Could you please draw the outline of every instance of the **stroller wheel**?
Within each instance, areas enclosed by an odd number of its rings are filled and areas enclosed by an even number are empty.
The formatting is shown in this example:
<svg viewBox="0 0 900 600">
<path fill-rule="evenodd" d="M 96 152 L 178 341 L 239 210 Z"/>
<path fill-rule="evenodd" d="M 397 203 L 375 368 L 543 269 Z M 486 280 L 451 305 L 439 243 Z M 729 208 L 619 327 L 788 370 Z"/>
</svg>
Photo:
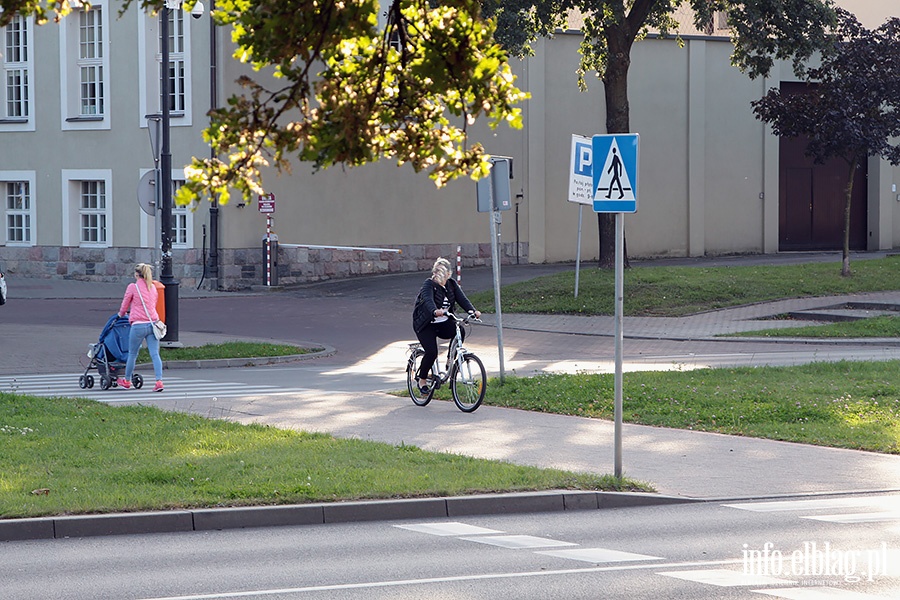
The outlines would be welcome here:
<svg viewBox="0 0 900 600">
<path fill-rule="evenodd" d="M 100 387 L 102 390 L 106 390 L 110 388 L 113 384 L 113 380 L 106 376 L 101 376 L 100 381 Z"/>
<path fill-rule="evenodd" d="M 87 388 L 87 379 L 86 375 L 83 375 L 79 377 L 79 386 L 82 390 Z"/>
<path fill-rule="evenodd" d="M 88 375 L 87 377 L 86 375 L 86 387 L 90 389 L 94 387 L 94 385 L 95 381 L 93 376 L 92 375 Z"/>
<path fill-rule="evenodd" d="M 132 378 L 132 383 L 135 389 L 139 389 L 142 388 L 144 381 L 142 375 L 138 374 L 134 374 Z"/>
</svg>

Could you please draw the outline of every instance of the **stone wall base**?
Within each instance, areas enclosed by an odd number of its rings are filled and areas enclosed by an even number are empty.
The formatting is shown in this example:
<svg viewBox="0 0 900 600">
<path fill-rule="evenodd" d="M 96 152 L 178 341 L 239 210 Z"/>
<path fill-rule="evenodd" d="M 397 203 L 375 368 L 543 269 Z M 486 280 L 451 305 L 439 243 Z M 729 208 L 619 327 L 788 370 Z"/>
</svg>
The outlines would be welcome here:
<svg viewBox="0 0 900 600">
<path fill-rule="evenodd" d="M 429 271 L 435 258 L 442 256 L 449 259 L 455 270 L 458 245 L 449 244 L 399 245 L 400 252 L 384 251 L 309 248 L 278 246 L 271 282 L 281 286 L 376 274 Z M 142 248 L 91 248 L 36 246 L 32 247 L 8 247 L 0 247 L 0 266 L 10 274 L 32 277 L 69 279 L 100 282 L 123 283 L 131 281 L 133 264 L 143 262 L 154 265 L 154 277 L 160 276 L 154 250 Z M 264 249 L 220 249 L 218 287 L 225 290 L 239 290 L 266 284 Z M 173 250 L 173 275 L 182 287 L 197 287 L 203 278 L 203 286 L 211 283 L 208 273 L 204 279 L 202 254 L 200 250 Z M 459 247 L 462 268 L 491 265 L 491 245 L 486 244 L 464 244 Z M 515 243 L 502 243 L 501 248 L 501 264 L 513 264 L 517 256 Z M 518 254 L 520 262 L 528 263 L 528 243 L 519 243 Z"/>
</svg>

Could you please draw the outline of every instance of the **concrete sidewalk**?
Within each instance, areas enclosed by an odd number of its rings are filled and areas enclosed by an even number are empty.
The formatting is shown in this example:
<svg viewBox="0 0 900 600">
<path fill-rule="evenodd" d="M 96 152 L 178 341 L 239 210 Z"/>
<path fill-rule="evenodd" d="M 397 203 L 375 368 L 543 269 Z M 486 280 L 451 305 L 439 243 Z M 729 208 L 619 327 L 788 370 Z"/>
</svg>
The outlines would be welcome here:
<svg viewBox="0 0 900 600">
<path fill-rule="evenodd" d="M 285 291 L 239 294 L 181 290 L 192 318 L 181 322 L 181 339 L 190 346 L 248 337 L 248 331 L 259 332 L 258 339 L 316 343 L 337 349 L 330 358 L 302 362 L 310 394 L 253 400 L 254 421 L 348 437 L 417 445 L 428 450 L 452 452 L 531 465 L 601 473 L 613 472 L 613 434 L 611 422 L 482 406 L 475 414 L 462 414 L 451 404 L 435 402 L 424 409 L 375 389 L 363 393 L 315 386 L 317 373 L 350 373 L 383 359 L 382 369 L 396 369 L 396 356 L 379 355 L 371 349 L 397 346 L 397 331 L 408 337 L 408 310 L 425 274 L 418 273 L 324 283 Z M 900 490 L 900 456 L 895 456 L 688 431 L 625 424 L 623 455 L 626 475 L 653 483 L 661 493 L 654 501 Z M 725 334 L 792 324 L 764 319 L 795 310 L 810 310 L 855 301 L 900 305 L 899 292 L 783 301 L 715 311 L 678 319 L 628 318 L 624 327 L 637 364 L 704 366 L 708 364 L 792 364 L 816 360 L 900 358 L 900 340 L 847 340 L 811 343 L 795 340 L 722 339 Z M 124 285 L 51 280 L 23 280 L 10 276 L 10 303 L 0 309 L 0 373 L 26 373 L 38 355 L 45 361 L 41 372 L 58 372 L 100 332 L 85 320 L 105 321 L 107 308 L 117 309 Z M 573 353 L 589 354 L 610 367 L 613 318 L 503 314 L 508 346 L 516 355 L 545 354 L 542 369 L 579 371 L 586 361 L 566 369 Z M 588 500 L 559 492 L 538 501 L 526 495 L 518 501 L 505 496 L 480 504 L 479 510 L 543 510 L 555 507 L 603 507 L 603 496 Z M 232 522 L 232 527 L 285 520 L 283 507 L 279 517 L 264 511 L 235 512 L 214 522 Z M 423 504 L 405 501 L 398 504 L 368 503 L 370 515 L 420 516 Z M 504 269 L 504 284 L 573 266 L 569 265 L 524 265 Z M 134 528 L 94 518 L 98 528 L 81 531 L 116 532 L 143 531 L 149 522 L 170 522 L 171 517 L 143 520 Z M 466 290 L 488 289 L 490 270 L 472 270 L 463 274 Z M 778 256 L 720 259 L 731 265 L 765 260 L 777 264 Z M 29 526 L 46 533 L 48 524 L 23 520 L 17 535 L 28 536 Z M 478 343 L 491 344 L 492 334 L 478 333 Z M 360 344 L 360 327 L 366 327 L 367 344 Z M 233 332 L 212 326 L 223 322 L 232 324 Z M 636 504 L 648 503 L 642 495 L 630 495 Z M 835 259 L 833 255 L 810 255 L 809 259 Z M 605 506 L 620 506 L 624 501 L 617 497 Z M 790 254 L 780 260 L 795 261 L 804 257 Z M 690 264 L 712 264 L 694 259 L 683 259 Z M 357 511 L 352 519 L 367 518 Z"/>
</svg>

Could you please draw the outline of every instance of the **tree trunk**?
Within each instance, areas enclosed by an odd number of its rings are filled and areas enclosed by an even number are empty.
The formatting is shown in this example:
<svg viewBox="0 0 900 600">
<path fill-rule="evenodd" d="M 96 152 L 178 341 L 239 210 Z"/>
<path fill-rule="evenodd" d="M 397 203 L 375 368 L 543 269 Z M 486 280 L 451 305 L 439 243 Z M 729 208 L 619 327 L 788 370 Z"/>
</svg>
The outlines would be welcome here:
<svg viewBox="0 0 900 600">
<path fill-rule="evenodd" d="M 841 274 L 844 278 L 851 276 L 850 265 L 849 247 L 850 233 L 851 205 L 855 174 L 856 169 L 859 161 L 859 157 L 855 157 L 850 161 L 849 178 L 846 190 L 845 210 L 844 219 L 844 227 Z"/>
<path fill-rule="evenodd" d="M 606 108 L 606 133 L 611 134 L 630 132 L 628 91 L 627 80 L 630 63 L 630 52 L 634 37 L 628 30 L 627 24 L 623 21 L 606 29 L 605 34 L 609 54 L 609 58 L 603 79 Z M 615 213 L 598 213 L 599 253 L 599 267 L 605 269 L 613 269 L 615 265 Z M 593 168 L 602 168 L 602 166 L 595 163 Z M 627 266 L 627 255 L 623 260 Z"/>
</svg>

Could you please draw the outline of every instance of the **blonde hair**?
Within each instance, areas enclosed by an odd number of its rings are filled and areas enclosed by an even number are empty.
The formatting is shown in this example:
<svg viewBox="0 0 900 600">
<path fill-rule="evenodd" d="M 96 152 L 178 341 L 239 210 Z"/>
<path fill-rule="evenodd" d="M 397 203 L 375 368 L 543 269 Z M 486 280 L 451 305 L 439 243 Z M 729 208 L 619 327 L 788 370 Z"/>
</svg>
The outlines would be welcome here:
<svg viewBox="0 0 900 600">
<path fill-rule="evenodd" d="M 135 265 L 134 270 L 135 274 L 138 274 L 145 282 L 149 291 L 153 285 L 152 268 L 150 265 L 143 263 L 139 263 Z"/>
<path fill-rule="evenodd" d="M 451 265 L 450 261 L 442 257 L 438 257 L 435 261 L 432 268 L 432 277 L 436 276 L 440 276 L 443 278 L 448 278 L 451 274 Z"/>
</svg>

